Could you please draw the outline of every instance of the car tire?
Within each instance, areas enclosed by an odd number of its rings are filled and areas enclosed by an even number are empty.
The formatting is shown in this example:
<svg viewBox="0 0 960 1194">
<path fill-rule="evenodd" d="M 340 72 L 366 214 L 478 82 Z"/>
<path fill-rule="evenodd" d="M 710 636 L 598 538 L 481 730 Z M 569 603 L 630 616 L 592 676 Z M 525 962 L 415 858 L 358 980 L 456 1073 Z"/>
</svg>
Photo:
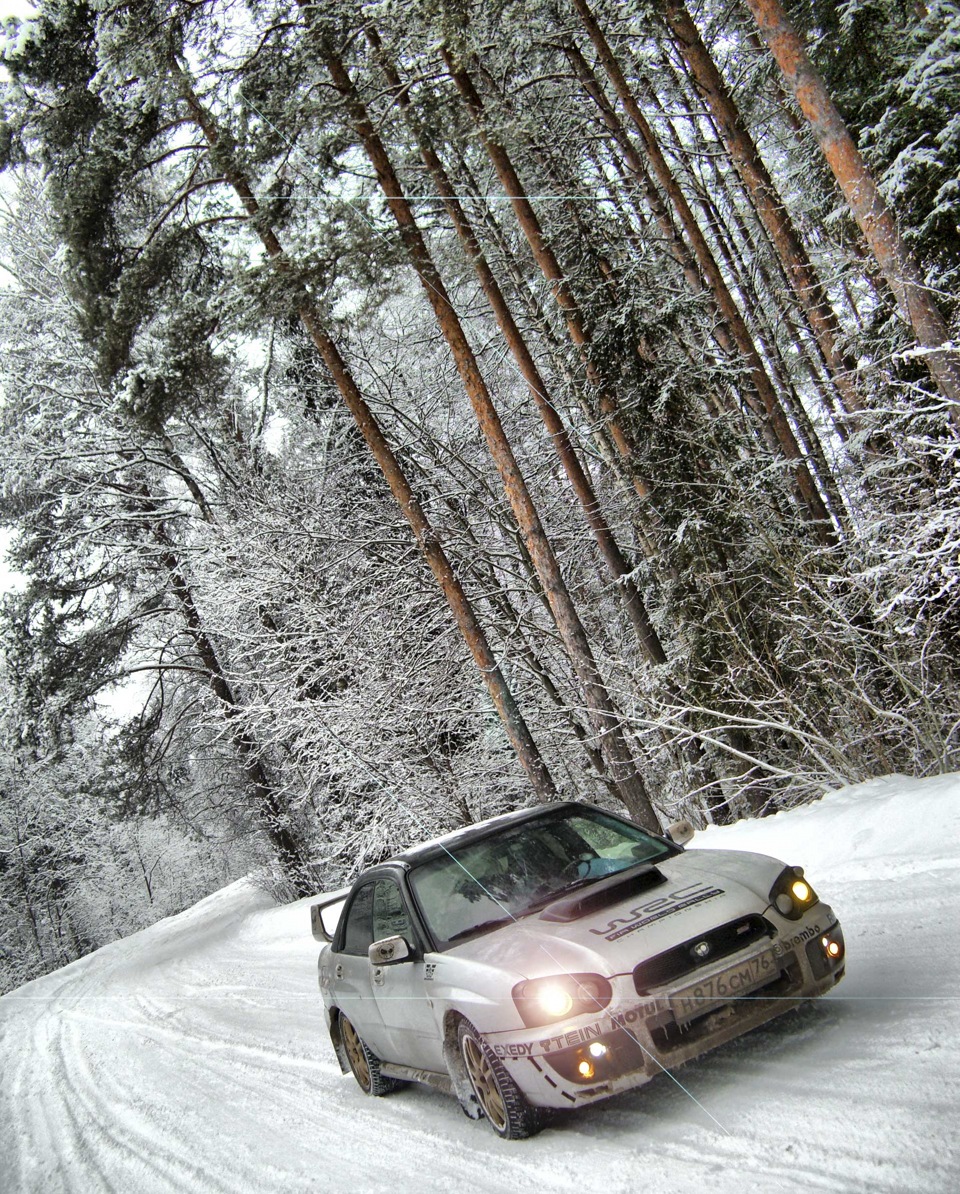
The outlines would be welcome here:
<svg viewBox="0 0 960 1194">
<path fill-rule="evenodd" d="M 351 1071 L 358 1084 L 365 1094 L 378 1097 L 396 1090 L 402 1083 L 381 1073 L 380 1060 L 365 1044 L 348 1018 L 341 1012 L 339 1016 L 339 1032 Z"/>
<path fill-rule="evenodd" d="M 461 1060 L 480 1109 L 495 1133 L 503 1139 L 524 1139 L 536 1134 L 542 1126 L 540 1113 L 530 1105 L 509 1074 L 501 1061 L 491 1052 L 474 1026 L 468 1020 L 461 1020 L 458 1029 L 458 1041 Z"/>
</svg>

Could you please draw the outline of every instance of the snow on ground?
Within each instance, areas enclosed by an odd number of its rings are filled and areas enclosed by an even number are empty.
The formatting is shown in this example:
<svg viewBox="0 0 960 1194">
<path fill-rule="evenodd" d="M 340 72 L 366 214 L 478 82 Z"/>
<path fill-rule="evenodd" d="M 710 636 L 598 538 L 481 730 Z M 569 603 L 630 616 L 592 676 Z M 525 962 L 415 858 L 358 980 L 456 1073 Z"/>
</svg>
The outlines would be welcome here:
<svg viewBox="0 0 960 1194">
<path fill-rule="evenodd" d="M 918 781 L 892 777 L 835 792 L 800 810 L 699 835 L 693 845 L 755 850 L 805 865 L 808 877 L 840 915 L 848 945 L 848 975 L 835 992 L 677 1071 L 630 1093 L 559 1119 L 534 1140 L 508 1144 L 463 1116 L 453 1099 L 417 1086 L 380 1100 L 365 1098 L 350 1077 L 342 1077 L 323 1029 L 306 901 L 279 909 L 247 882 L 231 885 L 195 907 L 0 998 L 0 1192 L 251 1192 L 604 1191 L 764 1194 L 781 1191 L 948 1192 L 960 1189 L 960 915 L 960 775 Z"/>
</svg>

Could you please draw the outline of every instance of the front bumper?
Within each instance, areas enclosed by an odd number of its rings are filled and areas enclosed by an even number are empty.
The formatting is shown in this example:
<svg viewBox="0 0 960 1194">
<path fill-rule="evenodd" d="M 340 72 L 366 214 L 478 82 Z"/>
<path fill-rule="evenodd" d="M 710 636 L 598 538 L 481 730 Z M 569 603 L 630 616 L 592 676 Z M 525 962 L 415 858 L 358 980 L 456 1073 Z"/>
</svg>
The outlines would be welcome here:
<svg viewBox="0 0 960 1194">
<path fill-rule="evenodd" d="M 486 1034 L 486 1040 L 532 1105 L 567 1109 L 640 1086 L 665 1070 L 674 1068 L 798 1006 L 801 1002 L 830 990 L 844 975 L 845 955 L 842 933 L 832 911 L 821 903 L 800 922 L 789 925 L 781 935 L 704 966 L 679 981 L 638 996 L 631 974 L 615 977 L 612 1002 L 599 1014 L 586 1014 L 548 1027 Z"/>
</svg>

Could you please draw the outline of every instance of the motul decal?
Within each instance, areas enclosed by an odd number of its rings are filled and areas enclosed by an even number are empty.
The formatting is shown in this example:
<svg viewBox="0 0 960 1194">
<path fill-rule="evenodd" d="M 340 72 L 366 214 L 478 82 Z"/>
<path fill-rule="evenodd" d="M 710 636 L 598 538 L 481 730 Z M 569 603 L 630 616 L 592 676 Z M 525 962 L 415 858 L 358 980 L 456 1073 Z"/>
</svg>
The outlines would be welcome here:
<svg viewBox="0 0 960 1194">
<path fill-rule="evenodd" d="M 605 928 L 588 930 L 593 934 L 603 936 L 610 942 L 646 926 L 658 920 L 715 897 L 724 894 L 722 890 L 704 883 L 694 883 L 663 896 L 645 902 L 624 915 L 611 920 Z"/>
<path fill-rule="evenodd" d="M 623 1028 L 630 1024 L 645 1020 L 656 1013 L 662 1006 L 655 1000 L 620 1012 L 612 1013 L 611 1018 L 611 1024 L 614 1029 Z"/>
</svg>

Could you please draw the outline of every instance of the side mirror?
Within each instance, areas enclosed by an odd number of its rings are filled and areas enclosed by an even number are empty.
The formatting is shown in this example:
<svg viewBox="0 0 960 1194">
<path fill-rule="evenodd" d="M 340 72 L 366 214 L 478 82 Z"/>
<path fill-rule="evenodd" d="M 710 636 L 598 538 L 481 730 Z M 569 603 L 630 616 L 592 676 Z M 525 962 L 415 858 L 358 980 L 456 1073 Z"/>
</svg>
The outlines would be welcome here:
<svg viewBox="0 0 960 1194">
<path fill-rule="evenodd" d="M 316 940 L 327 943 L 332 942 L 349 890 L 339 892 L 324 900 L 310 906 L 311 924 L 312 935 Z"/>
<path fill-rule="evenodd" d="M 683 846 L 693 838 L 695 831 L 694 826 L 687 820 L 680 820 L 671 824 L 667 829 L 665 835 L 670 841 L 679 846 Z"/>
<path fill-rule="evenodd" d="M 378 966 L 394 964 L 407 960 L 412 956 L 410 947 L 404 937 L 398 935 L 385 938 L 371 944 L 368 948 L 368 957 L 371 963 Z"/>
</svg>

